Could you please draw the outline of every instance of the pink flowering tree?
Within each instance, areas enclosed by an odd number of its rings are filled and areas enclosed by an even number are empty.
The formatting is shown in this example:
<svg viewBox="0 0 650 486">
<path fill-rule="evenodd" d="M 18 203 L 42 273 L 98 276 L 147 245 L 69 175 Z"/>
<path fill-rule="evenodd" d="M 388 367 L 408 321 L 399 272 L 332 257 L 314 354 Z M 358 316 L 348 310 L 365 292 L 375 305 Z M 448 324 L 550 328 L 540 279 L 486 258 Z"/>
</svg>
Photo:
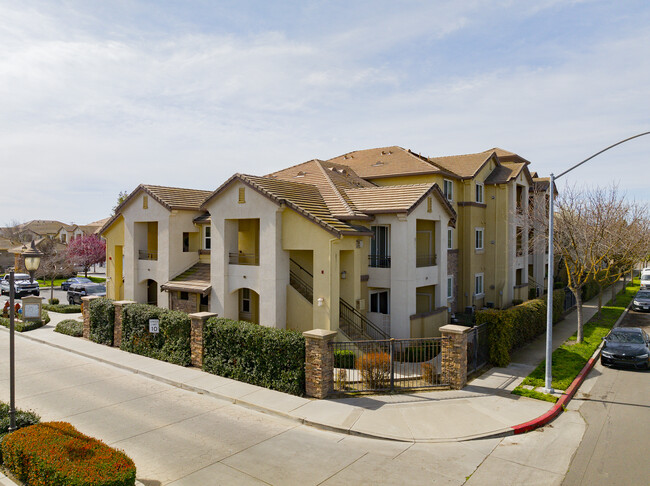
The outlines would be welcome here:
<svg viewBox="0 0 650 486">
<path fill-rule="evenodd" d="M 100 239 L 97 235 L 83 235 L 75 238 L 69 242 L 67 256 L 70 263 L 78 266 L 82 266 L 86 277 L 90 267 L 95 264 L 104 262 L 106 257 L 106 247 L 105 242 Z"/>
</svg>

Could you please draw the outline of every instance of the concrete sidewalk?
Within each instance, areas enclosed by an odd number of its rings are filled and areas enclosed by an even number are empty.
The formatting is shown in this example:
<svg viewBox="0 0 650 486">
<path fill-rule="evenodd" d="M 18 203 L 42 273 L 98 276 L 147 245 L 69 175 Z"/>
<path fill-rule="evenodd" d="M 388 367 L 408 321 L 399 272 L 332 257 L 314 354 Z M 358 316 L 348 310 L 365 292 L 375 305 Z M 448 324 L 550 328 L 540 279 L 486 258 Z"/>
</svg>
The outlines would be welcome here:
<svg viewBox="0 0 650 486">
<path fill-rule="evenodd" d="M 296 422 L 342 433 L 408 442 L 447 442 L 510 435 L 513 426 L 532 420 L 547 412 L 554 404 L 513 395 L 509 392 L 545 358 L 545 334 L 512 355 L 512 363 L 506 368 L 493 368 L 471 382 L 462 390 L 419 392 L 391 395 L 377 395 L 339 399 L 315 400 L 298 397 L 210 374 L 195 368 L 186 368 L 53 332 L 56 323 L 74 316 L 51 312 L 52 321 L 42 328 L 18 335 L 18 339 L 29 339 L 68 351 L 184 389 L 221 399 L 262 412 L 290 419 Z M 577 328 L 577 316 L 575 310 L 554 326 L 553 339 L 554 348 L 563 343 Z M 597 312 L 597 298 L 585 303 L 583 311 L 585 322 Z"/>
</svg>

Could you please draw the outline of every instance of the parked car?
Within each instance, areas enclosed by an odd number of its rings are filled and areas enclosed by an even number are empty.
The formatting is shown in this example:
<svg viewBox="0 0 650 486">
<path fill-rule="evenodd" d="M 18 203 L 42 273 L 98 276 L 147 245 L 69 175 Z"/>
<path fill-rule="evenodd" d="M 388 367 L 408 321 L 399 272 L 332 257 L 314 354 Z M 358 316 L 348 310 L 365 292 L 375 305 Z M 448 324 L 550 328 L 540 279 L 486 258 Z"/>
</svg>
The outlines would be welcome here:
<svg viewBox="0 0 650 486">
<path fill-rule="evenodd" d="M 73 277 L 68 279 L 61 283 L 61 290 L 64 291 L 70 290 L 69 289 L 72 284 L 90 284 L 94 283 L 89 279 L 84 277 Z"/>
<path fill-rule="evenodd" d="M 92 295 L 102 297 L 106 296 L 106 289 L 105 285 L 92 283 L 90 284 L 72 284 L 67 292 L 67 296 L 69 304 L 81 304 L 81 299 L 83 296 Z"/>
<path fill-rule="evenodd" d="M 650 274 L 650 267 L 646 267 L 641 270 L 641 275 Z"/>
<path fill-rule="evenodd" d="M 646 274 L 641 275 L 640 282 L 640 289 L 647 290 L 645 289 L 650 289 L 650 273 Z"/>
<path fill-rule="evenodd" d="M 648 369 L 650 366 L 650 336 L 643 330 L 639 328 L 614 328 L 604 339 L 604 345 L 601 351 L 601 362 L 604 366 L 617 365 L 626 365 Z"/>
<path fill-rule="evenodd" d="M 635 296 L 632 303 L 632 310 L 650 310 L 650 291 L 646 290 L 639 290 Z"/>
<path fill-rule="evenodd" d="M 15 297 L 19 298 L 25 295 L 32 294 L 38 296 L 40 295 L 40 289 L 38 284 L 36 281 L 32 282 L 30 277 L 28 274 L 16 273 L 14 276 L 14 292 Z M 9 295 L 10 291 L 9 274 L 5 274 L 0 281 L 0 295 Z"/>
</svg>

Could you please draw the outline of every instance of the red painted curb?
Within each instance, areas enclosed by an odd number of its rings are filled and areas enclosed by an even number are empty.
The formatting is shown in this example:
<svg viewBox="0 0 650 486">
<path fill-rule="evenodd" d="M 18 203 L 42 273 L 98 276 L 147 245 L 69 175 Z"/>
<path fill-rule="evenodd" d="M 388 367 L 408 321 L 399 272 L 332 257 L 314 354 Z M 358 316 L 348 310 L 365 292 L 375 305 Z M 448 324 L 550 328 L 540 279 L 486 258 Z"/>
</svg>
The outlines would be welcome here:
<svg viewBox="0 0 650 486">
<path fill-rule="evenodd" d="M 521 424 L 512 427 L 514 435 L 529 432 L 545 425 L 557 417 L 573 397 L 575 393 L 593 367 L 600 353 L 600 347 L 595 354 L 591 357 L 578 375 L 566 391 L 549 411 L 542 415 L 528 422 Z"/>
</svg>

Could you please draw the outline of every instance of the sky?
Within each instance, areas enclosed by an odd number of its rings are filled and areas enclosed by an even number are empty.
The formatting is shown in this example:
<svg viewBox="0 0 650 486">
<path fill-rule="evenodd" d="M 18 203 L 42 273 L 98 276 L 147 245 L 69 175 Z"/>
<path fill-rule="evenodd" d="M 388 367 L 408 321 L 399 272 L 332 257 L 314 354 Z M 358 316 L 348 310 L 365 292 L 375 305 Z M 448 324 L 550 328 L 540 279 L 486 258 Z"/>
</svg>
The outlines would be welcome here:
<svg viewBox="0 0 650 486">
<path fill-rule="evenodd" d="M 0 226 L 37 219 L 52 219 L 81 225 L 109 216 L 120 191 L 132 192 L 140 183 L 213 190 L 234 173 L 262 175 L 315 158 L 325 160 L 354 150 L 397 145 L 431 157 L 479 152 L 496 146 L 523 156 L 540 176 L 561 172 L 612 143 L 650 129 L 650 3 L 644 0 L 597 0 L 331 1 L 161 0 L 0 1 Z M 557 185 L 605 186 L 615 182 L 630 199 L 649 203 L 648 186 L 650 139 L 649 135 L 621 145 L 566 175 Z"/>
</svg>

